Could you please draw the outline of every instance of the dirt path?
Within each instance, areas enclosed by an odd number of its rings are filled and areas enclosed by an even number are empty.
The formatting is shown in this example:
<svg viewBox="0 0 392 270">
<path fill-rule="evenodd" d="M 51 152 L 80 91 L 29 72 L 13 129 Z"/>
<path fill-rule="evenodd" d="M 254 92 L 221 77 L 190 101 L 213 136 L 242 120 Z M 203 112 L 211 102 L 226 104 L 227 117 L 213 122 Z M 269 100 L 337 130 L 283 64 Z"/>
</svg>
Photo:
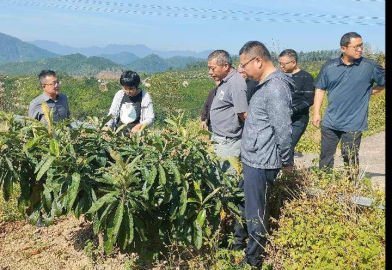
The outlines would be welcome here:
<svg viewBox="0 0 392 270">
<path fill-rule="evenodd" d="M 360 167 L 372 181 L 373 187 L 378 188 L 385 191 L 385 174 L 386 170 L 385 161 L 385 156 L 386 152 L 385 145 L 385 131 L 362 139 L 360 151 Z M 318 166 L 318 162 L 315 164 L 312 162 L 319 157 L 319 154 L 308 153 L 306 154 L 296 154 L 295 159 L 296 166 L 308 168 L 312 166 Z M 339 148 L 335 157 L 335 168 L 341 168 L 343 165 L 343 161 L 340 152 Z"/>
</svg>

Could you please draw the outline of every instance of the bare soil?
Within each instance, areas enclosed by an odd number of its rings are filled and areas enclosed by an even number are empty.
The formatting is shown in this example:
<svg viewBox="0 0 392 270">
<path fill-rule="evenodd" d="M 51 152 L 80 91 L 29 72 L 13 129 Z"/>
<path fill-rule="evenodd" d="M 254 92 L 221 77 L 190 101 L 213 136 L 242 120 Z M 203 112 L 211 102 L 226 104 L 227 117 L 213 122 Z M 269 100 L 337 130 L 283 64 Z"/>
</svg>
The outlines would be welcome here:
<svg viewBox="0 0 392 270">
<path fill-rule="evenodd" d="M 119 254 L 113 257 L 104 258 L 99 264 L 95 263 L 92 256 L 84 250 L 85 245 L 87 240 L 96 241 L 92 229 L 92 224 L 88 222 L 78 220 L 71 216 L 61 218 L 56 221 L 54 225 L 46 227 L 36 227 L 24 221 L 0 224 L 0 270 L 23 269 L 35 270 L 72 269 L 124 269 L 124 263 L 126 255 Z"/>
</svg>

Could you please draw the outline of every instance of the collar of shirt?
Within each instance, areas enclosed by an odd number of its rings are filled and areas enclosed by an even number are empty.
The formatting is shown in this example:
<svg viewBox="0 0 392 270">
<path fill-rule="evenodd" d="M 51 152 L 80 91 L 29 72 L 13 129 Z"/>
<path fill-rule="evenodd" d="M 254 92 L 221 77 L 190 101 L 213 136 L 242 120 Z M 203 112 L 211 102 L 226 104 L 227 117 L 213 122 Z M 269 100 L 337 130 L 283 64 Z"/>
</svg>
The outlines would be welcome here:
<svg viewBox="0 0 392 270">
<path fill-rule="evenodd" d="M 358 59 L 354 59 L 353 63 L 349 65 L 345 64 L 342 60 L 343 56 L 343 54 L 341 54 L 339 60 L 339 62 L 338 66 L 341 65 L 349 66 L 354 65 L 355 65 L 359 66 L 363 58 L 364 57 L 362 57 Z"/>
<path fill-rule="evenodd" d="M 50 100 L 52 100 L 53 101 L 50 97 L 45 93 L 42 94 L 42 95 L 45 102 L 46 102 Z M 57 95 L 55 100 L 54 101 L 55 102 L 57 102 L 58 98 L 59 100 L 59 95 Z"/>
<path fill-rule="evenodd" d="M 233 71 L 228 74 L 225 78 L 223 78 L 221 83 L 224 82 L 226 83 L 236 72 L 237 74 L 237 70 L 234 69 Z"/>
</svg>

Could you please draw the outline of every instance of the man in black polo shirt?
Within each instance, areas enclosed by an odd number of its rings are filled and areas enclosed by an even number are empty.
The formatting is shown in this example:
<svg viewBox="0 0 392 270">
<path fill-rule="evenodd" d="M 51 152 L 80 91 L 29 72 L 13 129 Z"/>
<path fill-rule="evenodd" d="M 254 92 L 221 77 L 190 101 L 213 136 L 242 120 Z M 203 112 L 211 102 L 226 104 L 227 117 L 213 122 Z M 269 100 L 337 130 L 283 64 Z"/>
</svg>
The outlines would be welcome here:
<svg viewBox="0 0 392 270">
<path fill-rule="evenodd" d="M 366 58 L 362 58 L 363 48 L 363 39 L 358 33 L 350 32 L 342 36 L 340 43 L 342 53 L 340 57 L 335 59 L 329 60 L 322 68 L 317 79 L 314 103 L 314 108 L 313 125 L 319 128 L 321 120 L 320 110 L 324 97 L 326 91 L 328 91 L 328 106 L 323 118 L 321 132 L 321 150 L 319 168 L 333 168 L 336 148 L 340 140 L 343 159 L 345 164 L 356 167 L 359 165 L 358 154 L 362 135 L 362 131 L 367 130 L 368 106 L 371 95 L 382 91 L 385 87 L 385 69 L 374 61 Z M 373 86 L 375 82 L 378 86 Z"/>
<path fill-rule="evenodd" d="M 294 163 L 294 150 L 296 146 L 306 129 L 309 121 L 309 108 L 313 105 L 315 88 L 314 87 L 314 80 L 311 74 L 303 70 L 301 70 L 297 64 L 298 58 L 296 51 L 291 49 L 286 49 L 281 52 L 278 59 L 280 70 L 285 73 L 290 74 L 295 83 L 296 88 L 293 88 L 292 95 L 292 113 L 291 117 L 292 123 L 292 138 L 290 158 L 289 162 L 293 167 Z"/>
</svg>

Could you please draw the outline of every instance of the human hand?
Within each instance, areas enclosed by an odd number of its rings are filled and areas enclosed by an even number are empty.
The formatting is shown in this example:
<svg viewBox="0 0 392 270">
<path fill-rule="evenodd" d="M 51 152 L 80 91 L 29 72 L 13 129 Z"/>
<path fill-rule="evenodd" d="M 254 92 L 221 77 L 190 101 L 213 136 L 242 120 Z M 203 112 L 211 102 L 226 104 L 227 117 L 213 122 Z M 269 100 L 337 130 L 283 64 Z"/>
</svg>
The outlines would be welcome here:
<svg viewBox="0 0 392 270">
<path fill-rule="evenodd" d="M 142 125 L 143 124 L 138 124 L 131 129 L 131 134 L 135 133 L 140 132 Z"/>
<path fill-rule="evenodd" d="M 109 126 L 104 126 L 102 129 L 102 131 L 108 131 L 110 129 Z"/>
<path fill-rule="evenodd" d="M 315 127 L 320 127 L 321 118 L 320 114 L 314 114 L 313 118 L 312 123 Z"/>
</svg>

